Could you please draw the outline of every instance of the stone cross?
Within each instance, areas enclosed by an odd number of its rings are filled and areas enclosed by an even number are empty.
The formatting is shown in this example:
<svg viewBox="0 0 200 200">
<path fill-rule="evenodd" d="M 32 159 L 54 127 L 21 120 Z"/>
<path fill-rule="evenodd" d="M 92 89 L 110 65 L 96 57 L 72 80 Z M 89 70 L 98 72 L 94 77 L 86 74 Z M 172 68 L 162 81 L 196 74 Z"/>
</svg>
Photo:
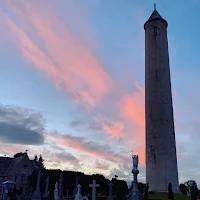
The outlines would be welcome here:
<svg viewBox="0 0 200 200">
<path fill-rule="evenodd" d="M 112 189 L 113 183 L 111 181 L 108 183 L 109 189 L 109 197 L 108 195 L 107 200 L 114 200 L 113 196 L 112 195 Z"/>
<path fill-rule="evenodd" d="M 98 184 L 96 184 L 96 180 L 93 180 L 93 183 L 88 185 L 90 186 L 88 187 L 92 187 L 92 200 L 96 200 L 96 187 L 100 187 L 100 185 Z"/>
</svg>

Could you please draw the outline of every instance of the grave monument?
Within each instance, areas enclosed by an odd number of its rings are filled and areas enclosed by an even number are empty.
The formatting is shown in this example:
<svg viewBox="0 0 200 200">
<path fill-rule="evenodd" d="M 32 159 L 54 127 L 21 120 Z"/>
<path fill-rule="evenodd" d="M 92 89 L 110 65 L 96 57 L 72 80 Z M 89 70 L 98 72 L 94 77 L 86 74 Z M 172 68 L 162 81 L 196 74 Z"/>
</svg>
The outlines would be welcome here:
<svg viewBox="0 0 200 200">
<path fill-rule="evenodd" d="M 139 173 L 138 166 L 139 159 L 138 155 L 132 155 L 133 163 L 133 167 L 132 171 L 133 175 L 133 183 L 132 181 L 133 186 L 131 191 L 130 192 L 129 197 L 128 195 L 128 200 L 143 200 L 143 197 L 138 188 L 138 182 L 137 177 Z"/>
<path fill-rule="evenodd" d="M 92 200 L 96 200 L 96 188 L 101 186 L 98 184 L 96 184 L 96 180 L 93 180 L 93 183 L 88 185 L 90 186 L 88 187 L 92 187 Z"/>
</svg>

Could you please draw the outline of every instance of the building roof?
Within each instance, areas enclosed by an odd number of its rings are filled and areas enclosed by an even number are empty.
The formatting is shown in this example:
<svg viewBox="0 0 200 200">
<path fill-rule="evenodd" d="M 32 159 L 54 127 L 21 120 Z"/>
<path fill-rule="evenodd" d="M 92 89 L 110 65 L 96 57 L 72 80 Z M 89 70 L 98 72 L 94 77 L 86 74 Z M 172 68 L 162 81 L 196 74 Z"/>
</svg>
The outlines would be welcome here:
<svg viewBox="0 0 200 200">
<path fill-rule="evenodd" d="M 4 176 L 9 167 L 14 159 L 15 158 L 5 157 L 0 157 L 0 176 Z"/>
<path fill-rule="evenodd" d="M 148 20 L 145 22 L 144 27 L 145 29 L 145 25 L 149 22 L 155 20 L 161 20 L 165 22 L 166 22 L 167 27 L 168 25 L 168 24 L 166 20 L 162 18 L 162 17 L 158 12 L 155 7 L 154 10 Z"/>
<path fill-rule="evenodd" d="M 17 157 L 13 159 L 5 174 L 6 175 L 8 176 L 11 171 L 19 164 L 24 157 L 25 156 L 19 156 L 21 157 Z"/>
<path fill-rule="evenodd" d="M 26 155 L 14 158 L 6 157 L 0 157 L 0 176 L 8 176 L 12 171 L 16 169 L 19 164 L 20 164 L 23 159 L 29 159 L 27 153 Z M 36 164 L 35 164 L 34 160 L 29 160 L 31 164 L 33 167 L 33 169 L 36 168 Z"/>
</svg>

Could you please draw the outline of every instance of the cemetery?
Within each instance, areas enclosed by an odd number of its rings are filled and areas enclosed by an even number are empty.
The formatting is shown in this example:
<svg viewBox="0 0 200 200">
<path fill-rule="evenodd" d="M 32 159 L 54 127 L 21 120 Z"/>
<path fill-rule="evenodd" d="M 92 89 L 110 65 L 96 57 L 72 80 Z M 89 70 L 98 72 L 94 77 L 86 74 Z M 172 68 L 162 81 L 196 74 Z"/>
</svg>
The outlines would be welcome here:
<svg viewBox="0 0 200 200">
<path fill-rule="evenodd" d="M 113 178 L 110 180 L 106 179 L 103 175 L 97 174 L 89 175 L 79 172 L 66 171 L 45 169 L 41 155 L 39 159 L 29 160 L 27 153 L 22 153 L 17 156 L 18 165 L 13 166 L 12 170 L 15 171 L 17 166 L 18 172 L 18 176 L 14 177 L 12 172 L 10 176 L 4 175 L 4 179 L 1 179 L 0 200 L 121 200 L 125 199 L 130 200 L 143 200 L 147 199 L 158 200 L 165 200 L 169 199 L 182 200 L 196 200 L 199 192 L 198 188 L 192 180 L 184 184 L 180 184 L 180 194 L 173 194 L 173 188 L 169 185 L 168 193 L 154 193 L 148 191 L 149 185 L 137 181 L 139 172 L 138 167 L 139 159 L 138 155 L 132 155 L 132 169 L 130 169 L 130 177 L 133 177 L 132 185 L 128 186 L 126 182 L 122 180 L 117 180 L 117 178 Z M 24 182 L 19 181 L 20 161 L 21 160 L 24 169 L 24 162 L 34 163 L 33 165 L 29 165 L 28 169 L 26 173 L 22 173 L 22 177 L 29 176 L 28 181 L 24 178 Z M 8 159 L 8 157 L 4 157 L 4 159 Z M 30 171 L 32 171 L 31 176 Z"/>
</svg>

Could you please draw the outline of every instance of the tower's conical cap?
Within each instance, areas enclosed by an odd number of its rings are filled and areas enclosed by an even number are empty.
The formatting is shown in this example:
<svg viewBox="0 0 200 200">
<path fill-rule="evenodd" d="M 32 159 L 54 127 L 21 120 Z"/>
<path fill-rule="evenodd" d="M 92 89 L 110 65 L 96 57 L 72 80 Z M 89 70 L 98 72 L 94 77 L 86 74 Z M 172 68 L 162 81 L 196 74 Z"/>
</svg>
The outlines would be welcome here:
<svg viewBox="0 0 200 200">
<path fill-rule="evenodd" d="M 162 19 L 163 21 L 163 19 L 160 14 L 159 14 L 157 10 L 154 10 L 148 20 L 148 21 L 156 19 Z"/>
<path fill-rule="evenodd" d="M 155 7 L 154 10 L 148 20 L 145 22 L 144 27 L 145 29 L 145 25 L 149 22 L 155 20 L 161 20 L 165 22 L 166 22 L 167 27 L 168 25 L 168 24 L 166 20 L 161 17 L 161 16 L 156 9 Z"/>
</svg>

